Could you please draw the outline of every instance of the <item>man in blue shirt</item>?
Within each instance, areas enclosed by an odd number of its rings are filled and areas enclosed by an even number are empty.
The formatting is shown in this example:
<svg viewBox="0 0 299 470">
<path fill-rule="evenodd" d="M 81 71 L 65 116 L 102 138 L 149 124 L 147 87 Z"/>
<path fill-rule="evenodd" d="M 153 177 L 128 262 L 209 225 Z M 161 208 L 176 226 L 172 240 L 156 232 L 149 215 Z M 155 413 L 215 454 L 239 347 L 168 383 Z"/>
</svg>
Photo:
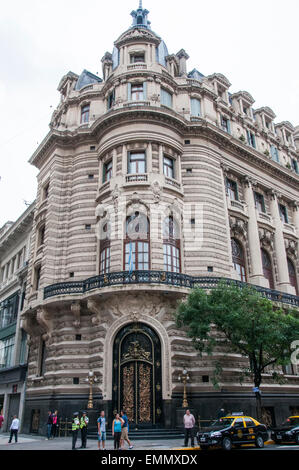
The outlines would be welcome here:
<svg viewBox="0 0 299 470">
<path fill-rule="evenodd" d="M 98 448 L 100 451 L 101 447 L 101 440 L 102 442 L 102 449 L 105 450 L 106 432 L 106 426 L 109 424 L 106 422 L 105 413 L 106 412 L 102 411 L 101 412 L 100 416 L 97 421 L 98 427 Z"/>
<path fill-rule="evenodd" d="M 125 411 L 123 409 L 121 412 L 121 416 L 124 422 L 121 433 L 121 439 L 120 443 L 121 445 L 121 449 L 124 449 L 124 442 L 125 440 L 128 444 L 129 445 L 129 449 L 132 449 L 133 447 L 128 437 L 129 425 L 128 418 Z"/>
</svg>

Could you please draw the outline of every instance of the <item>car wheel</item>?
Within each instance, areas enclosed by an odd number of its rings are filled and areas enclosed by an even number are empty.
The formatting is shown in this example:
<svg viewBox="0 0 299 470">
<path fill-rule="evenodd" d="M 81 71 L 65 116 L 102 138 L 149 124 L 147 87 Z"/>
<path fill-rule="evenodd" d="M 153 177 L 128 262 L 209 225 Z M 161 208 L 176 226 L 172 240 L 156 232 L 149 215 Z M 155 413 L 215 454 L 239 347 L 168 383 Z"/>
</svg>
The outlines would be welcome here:
<svg viewBox="0 0 299 470">
<path fill-rule="evenodd" d="M 226 437 L 225 437 L 222 442 L 222 447 L 223 449 L 228 451 L 232 449 L 232 442 L 230 438 Z"/>
<path fill-rule="evenodd" d="M 259 448 L 263 448 L 264 446 L 264 441 L 262 436 L 260 435 L 259 434 L 256 438 L 255 443 L 256 447 Z"/>
<path fill-rule="evenodd" d="M 297 433 L 295 437 L 295 441 L 297 445 L 298 444 L 299 446 L 299 433 Z"/>
</svg>

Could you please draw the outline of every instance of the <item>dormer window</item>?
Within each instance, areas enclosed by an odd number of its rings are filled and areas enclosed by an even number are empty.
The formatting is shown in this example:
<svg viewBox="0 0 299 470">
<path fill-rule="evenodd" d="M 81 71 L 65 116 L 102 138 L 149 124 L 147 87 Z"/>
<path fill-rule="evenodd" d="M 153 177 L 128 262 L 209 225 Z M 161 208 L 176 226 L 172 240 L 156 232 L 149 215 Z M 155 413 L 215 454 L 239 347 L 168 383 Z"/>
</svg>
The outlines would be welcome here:
<svg viewBox="0 0 299 470">
<path fill-rule="evenodd" d="M 130 55 L 130 62 L 131 64 L 136 63 L 140 63 L 140 62 L 144 63 L 145 61 L 145 54 L 143 53 L 135 53 Z"/>
<path fill-rule="evenodd" d="M 89 122 L 89 118 L 90 106 L 89 104 L 84 106 L 81 109 L 81 124 L 83 123 L 87 123 Z"/>
<path fill-rule="evenodd" d="M 230 134 L 231 133 L 230 120 L 227 118 L 223 116 L 221 116 L 221 126 L 224 131 Z"/>
<path fill-rule="evenodd" d="M 247 130 L 247 139 L 248 143 L 251 147 L 256 148 L 255 136 L 251 131 Z"/>
</svg>

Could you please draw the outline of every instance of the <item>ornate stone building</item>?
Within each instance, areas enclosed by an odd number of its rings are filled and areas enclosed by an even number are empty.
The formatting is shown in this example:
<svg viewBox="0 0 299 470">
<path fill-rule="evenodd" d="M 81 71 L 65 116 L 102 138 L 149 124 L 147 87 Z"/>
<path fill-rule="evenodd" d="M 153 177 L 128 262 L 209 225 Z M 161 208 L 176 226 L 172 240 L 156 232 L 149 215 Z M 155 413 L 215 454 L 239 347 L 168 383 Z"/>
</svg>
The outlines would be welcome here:
<svg viewBox="0 0 299 470">
<path fill-rule="evenodd" d="M 228 409 L 241 409 L 255 416 L 255 398 L 250 381 L 240 384 L 238 375 L 245 361 L 236 354 L 199 358 L 186 334 L 176 327 L 173 316 L 178 300 L 183 298 L 195 283 L 206 288 L 213 287 L 220 278 L 230 278 L 256 285 L 266 295 L 278 304 L 298 306 L 298 238 L 299 234 L 298 181 L 299 132 L 288 122 L 274 123 L 275 115 L 269 107 L 254 109 L 254 99 L 247 91 L 231 92 L 229 80 L 219 72 L 205 77 L 197 70 L 187 71 L 188 55 L 183 48 L 176 54 L 169 54 L 165 43 L 150 27 L 148 11 L 140 7 L 131 13 L 134 24 L 115 41 L 112 54 L 106 51 L 102 59 L 103 79 L 85 70 L 79 75 L 69 71 L 59 82 L 61 100 L 52 117 L 50 131 L 31 158 L 31 163 L 39 169 L 37 194 L 27 286 L 27 296 L 22 325 L 30 336 L 25 424 L 28 430 L 42 426 L 48 409 L 58 408 L 65 417 L 87 405 L 89 386 L 86 379 L 91 369 L 99 380 L 94 386 L 94 402 L 97 409 L 104 407 L 111 417 L 113 411 L 125 405 L 130 421 L 139 425 L 174 427 L 180 422 L 183 388 L 178 377 L 185 367 L 191 376 L 187 390 L 190 407 L 203 418 L 213 417 L 222 403 Z M 284 369 L 285 385 L 274 384 L 270 372 L 264 376 L 263 403 L 274 419 L 284 417 L 299 404 L 299 377 L 294 366 Z M 218 360 L 223 366 L 219 391 L 213 387 L 213 369 Z"/>
<path fill-rule="evenodd" d="M 25 393 L 25 385 L 27 366 L 27 336 L 25 331 L 20 328 L 20 313 L 23 309 L 25 296 L 28 264 L 30 253 L 30 239 L 32 228 L 34 209 L 34 202 L 26 210 L 15 222 L 7 222 L 0 230 L 0 413 L 3 412 L 4 420 L 4 430 L 8 430 L 11 423 L 11 418 L 15 414 L 21 417 L 23 413 L 23 409 Z"/>
</svg>

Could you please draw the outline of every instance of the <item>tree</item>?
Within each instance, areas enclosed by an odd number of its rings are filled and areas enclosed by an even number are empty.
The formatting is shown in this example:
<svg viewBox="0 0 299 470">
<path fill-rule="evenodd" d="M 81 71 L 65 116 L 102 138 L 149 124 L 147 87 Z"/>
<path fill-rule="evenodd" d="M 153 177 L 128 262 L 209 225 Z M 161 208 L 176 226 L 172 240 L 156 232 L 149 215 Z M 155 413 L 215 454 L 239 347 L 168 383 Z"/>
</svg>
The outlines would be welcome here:
<svg viewBox="0 0 299 470">
<path fill-rule="evenodd" d="M 247 285 L 240 287 L 234 282 L 222 282 L 209 292 L 195 287 L 184 301 L 179 304 L 176 314 L 176 322 L 179 327 L 185 327 L 188 335 L 193 341 L 194 346 L 201 354 L 205 352 L 211 355 L 216 347 L 220 344 L 228 348 L 232 352 L 238 353 L 248 359 L 248 372 L 252 379 L 255 387 L 259 389 L 263 379 L 262 375 L 268 366 L 284 365 L 290 363 L 291 351 L 290 347 L 293 340 L 299 339 L 299 315 L 297 310 L 291 309 L 284 310 L 276 307 L 273 303 L 257 291 L 254 287 Z M 257 417 L 261 420 L 261 396 L 258 391 L 256 395 L 257 403 Z"/>
</svg>

